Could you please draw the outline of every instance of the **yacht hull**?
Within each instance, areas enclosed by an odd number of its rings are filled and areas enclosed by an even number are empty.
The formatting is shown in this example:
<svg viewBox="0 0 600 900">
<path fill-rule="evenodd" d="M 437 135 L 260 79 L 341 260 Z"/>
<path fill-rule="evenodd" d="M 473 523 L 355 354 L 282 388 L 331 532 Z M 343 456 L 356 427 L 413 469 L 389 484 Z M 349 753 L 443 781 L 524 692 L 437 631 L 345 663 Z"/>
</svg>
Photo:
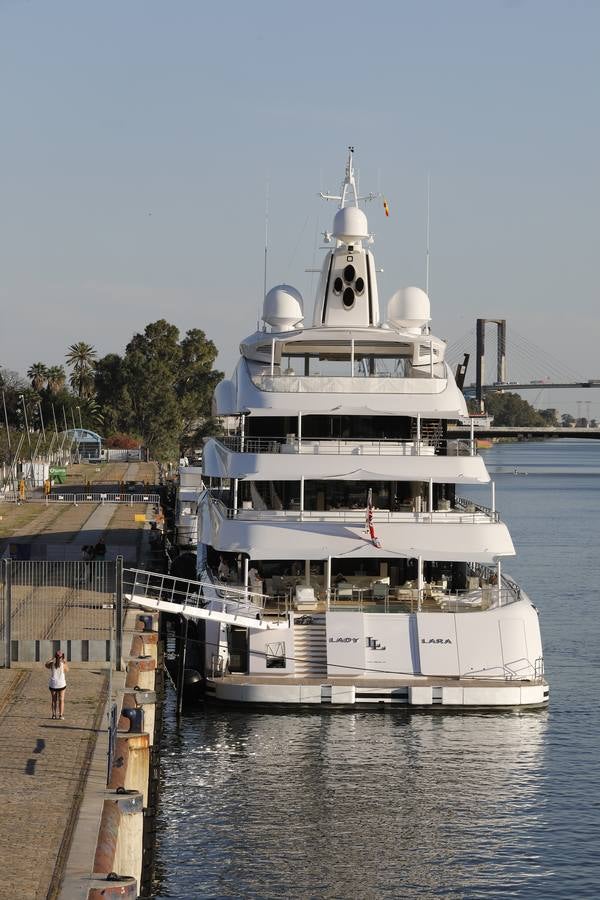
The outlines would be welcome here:
<svg viewBox="0 0 600 900">
<path fill-rule="evenodd" d="M 433 681 L 429 679 L 380 683 L 373 680 L 342 680 L 305 678 L 262 679 L 226 676 L 218 679 L 206 679 L 205 698 L 219 702 L 282 708 L 299 707 L 327 709 L 346 709 L 353 708 L 378 709 L 396 707 L 415 709 L 434 709 L 447 711 L 493 709 L 538 708 L 548 705 L 549 689 L 545 679 L 536 684 L 524 683 L 441 679 Z"/>
</svg>

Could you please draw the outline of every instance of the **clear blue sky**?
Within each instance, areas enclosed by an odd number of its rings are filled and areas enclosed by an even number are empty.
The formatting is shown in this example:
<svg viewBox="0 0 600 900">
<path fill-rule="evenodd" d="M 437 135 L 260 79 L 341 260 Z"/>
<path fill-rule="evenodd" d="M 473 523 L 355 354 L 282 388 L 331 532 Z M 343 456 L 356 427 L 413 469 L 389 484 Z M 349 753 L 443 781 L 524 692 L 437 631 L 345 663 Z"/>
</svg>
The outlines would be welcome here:
<svg viewBox="0 0 600 900">
<path fill-rule="evenodd" d="M 2 138 L 0 145 L 0 364 L 23 373 L 32 362 L 61 363 L 69 343 L 90 341 L 100 353 L 121 352 L 133 332 L 162 316 L 182 328 L 201 327 L 218 344 L 220 368 L 231 369 L 241 337 L 254 329 L 262 298 L 265 186 L 270 184 L 269 284 L 286 280 L 300 288 L 311 311 L 313 282 L 303 269 L 321 263 L 315 235 L 329 225 L 334 208 L 317 199 L 317 190 L 339 186 L 347 144 L 355 144 L 363 191 L 382 190 L 392 210 L 386 221 L 379 203 L 368 208 L 384 301 L 399 285 L 424 284 L 426 176 L 431 171 L 431 291 L 434 331 L 451 341 L 472 328 L 477 314 L 507 318 L 510 328 L 565 360 L 565 370 L 600 379 L 598 295 L 600 4 L 581 0 L 432 0 L 360 3 L 206 2 L 142 0 L 29 0 L 0 0 L 0 83 Z M 591 412 L 600 416 L 600 390 Z"/>
</svg>

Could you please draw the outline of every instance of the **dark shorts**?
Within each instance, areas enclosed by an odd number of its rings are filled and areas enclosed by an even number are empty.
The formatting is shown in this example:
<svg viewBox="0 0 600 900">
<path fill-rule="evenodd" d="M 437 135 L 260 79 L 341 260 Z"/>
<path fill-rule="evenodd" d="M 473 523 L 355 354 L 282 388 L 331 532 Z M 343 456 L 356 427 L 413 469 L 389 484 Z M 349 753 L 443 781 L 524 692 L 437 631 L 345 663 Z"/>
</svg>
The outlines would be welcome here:
<svg viewBox="0 0 600 900">
<path fill-rule="evenodd" d="M 54 688 L 50 687 L 49 690 L 52 692 L 61 692 L 65 690 L 66 688 L 66 686 L 59 688 Z"/>
</svg>

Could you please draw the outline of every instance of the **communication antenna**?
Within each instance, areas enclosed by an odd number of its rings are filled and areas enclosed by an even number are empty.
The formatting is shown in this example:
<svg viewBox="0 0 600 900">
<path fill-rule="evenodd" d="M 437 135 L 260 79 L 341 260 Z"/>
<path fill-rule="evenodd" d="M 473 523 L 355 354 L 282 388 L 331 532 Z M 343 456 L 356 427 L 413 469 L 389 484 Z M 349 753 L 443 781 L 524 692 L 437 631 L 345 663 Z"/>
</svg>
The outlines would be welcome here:
<svg viewBox="0 0 600 900">
<path fill-rule="evenodd" d="M 426 281 L 425 292 L 429 297 L 429 281 L 430 259 L 430 204 L 431 182 L 430 174 L 428 171 L 427 178 L 427 192 L 426 215 Z"/>
<path fill-rule="evenodd" d="M 265 236 L 264 259 L 264 281 L 263 298 L 266 297 L 267 291 L 267 268 L 268 246 L 268 236 L 269 214 L 269 194 L 270 186 L 268 178 L 266 184 L 265 207 Z"/>
</svg>

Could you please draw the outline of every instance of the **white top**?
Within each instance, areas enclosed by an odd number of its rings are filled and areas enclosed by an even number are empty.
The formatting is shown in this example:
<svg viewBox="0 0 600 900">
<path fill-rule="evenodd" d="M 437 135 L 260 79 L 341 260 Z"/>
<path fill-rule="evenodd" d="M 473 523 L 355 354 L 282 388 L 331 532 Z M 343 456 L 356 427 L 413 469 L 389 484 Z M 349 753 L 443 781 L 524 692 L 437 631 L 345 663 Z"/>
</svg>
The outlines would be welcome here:
<svg viewBox="0 0 600 900">
<path fill-rule="evenodd" d="M 66 677 L 63 663 L 61 662 L 57 668 L 53 665 L 50 671 L 51 673 L 49 681 L 49 688 L 55 690 L 67 687 L 66 686 Z"/>
</svg>

